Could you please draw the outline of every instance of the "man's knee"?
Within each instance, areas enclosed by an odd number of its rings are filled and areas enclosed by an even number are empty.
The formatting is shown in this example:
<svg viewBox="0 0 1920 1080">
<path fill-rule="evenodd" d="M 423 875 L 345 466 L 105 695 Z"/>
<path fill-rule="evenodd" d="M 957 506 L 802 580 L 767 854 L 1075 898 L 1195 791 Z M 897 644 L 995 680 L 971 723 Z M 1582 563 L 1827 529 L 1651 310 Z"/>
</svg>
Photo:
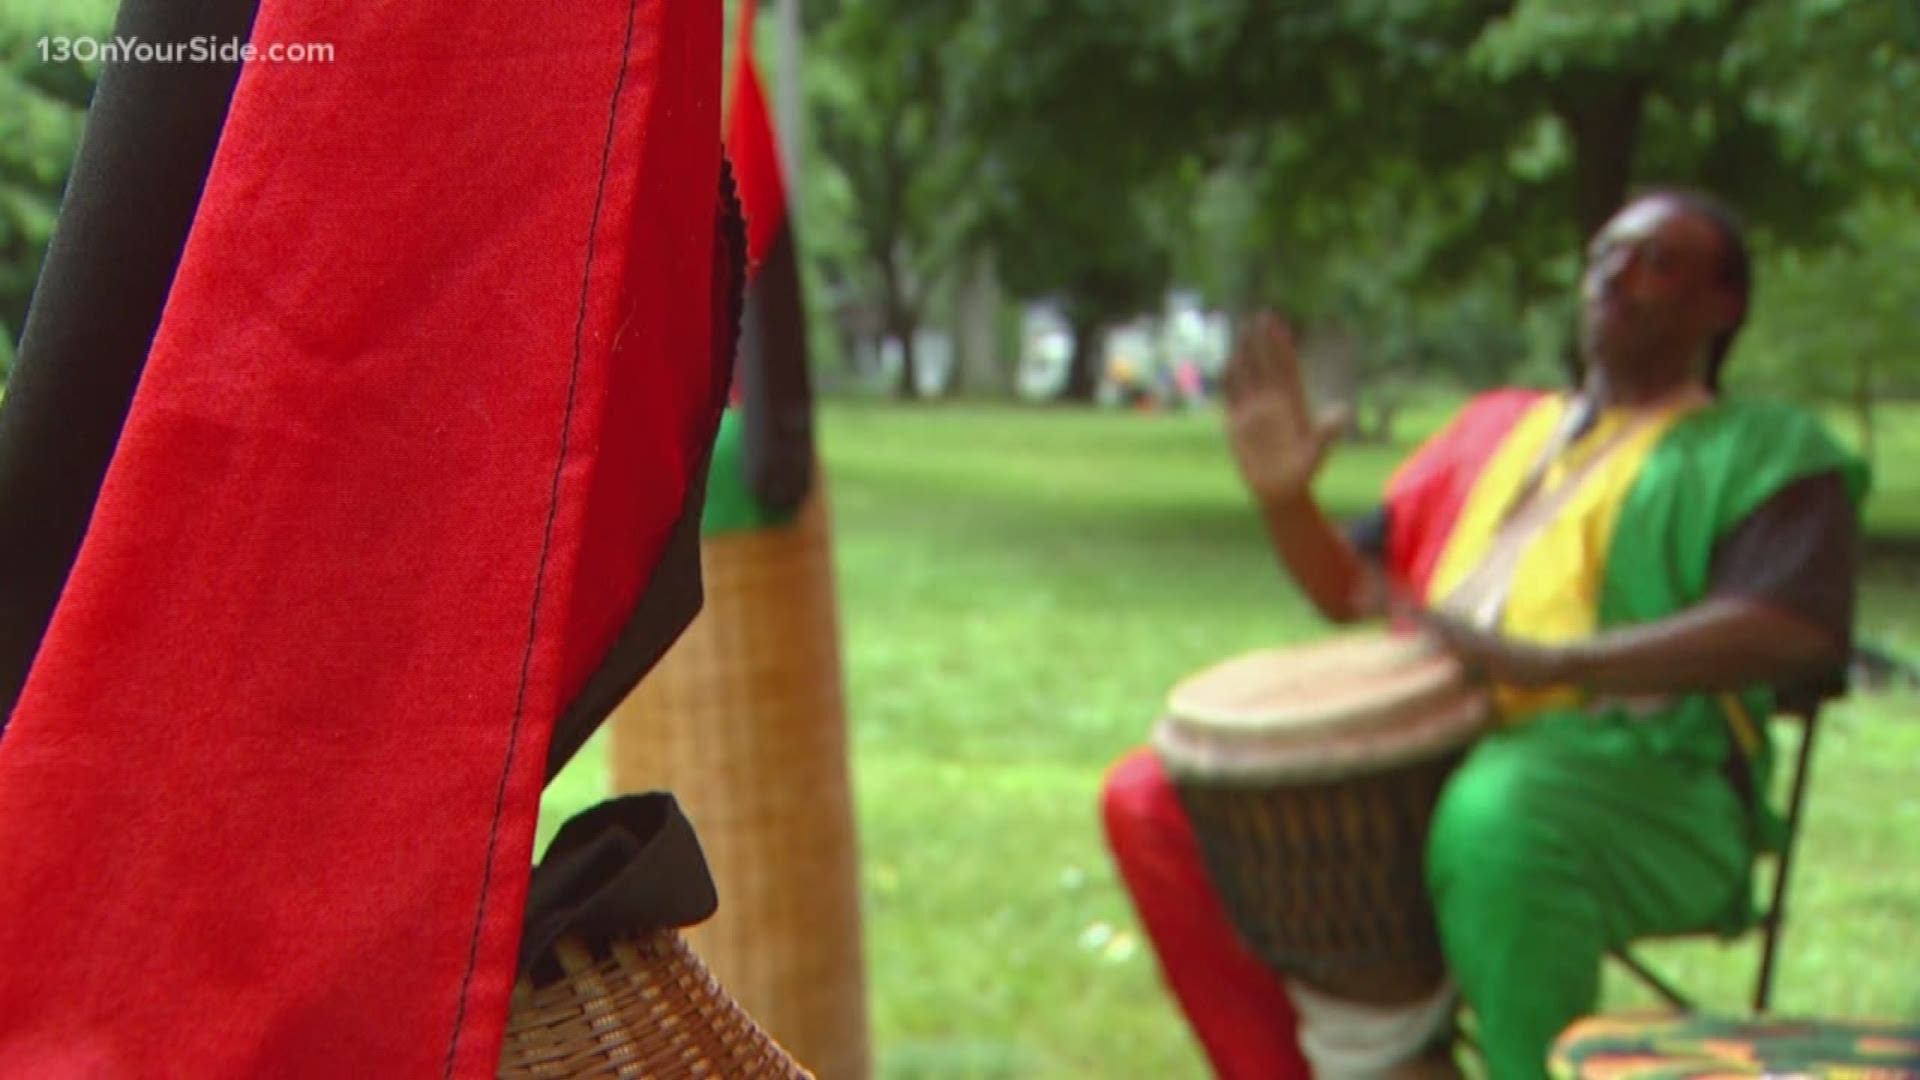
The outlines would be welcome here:
<svg viewBox="0 0 1920 1080">
<path fill-rule="evenodd" d="M 1111 842 L 1116 834 L 1129 834 L 1165 817 L 1168 802 L 1176 798 L 1169 782 L 1150 748 L 1141 747 L 1130 751 L 1110 767 L 1101 785 L 1101 812 Z"/>
<path fill-rule="evenodd" d="M 1515 748 L 1488 742 L 1477 749 L 1445 785 L 1434 811 L 1427 847 L 1427 877 L 1437 900 L 1451 889 L 1475 885 L 1512 888 L 1528 888 L 1526 879 L 1513 880 L 1523 868 L 1543 868 L 1556 860 L 1560 848 L 1539 788 L 1542 779 L 1526 755 Z"/>
</svg>

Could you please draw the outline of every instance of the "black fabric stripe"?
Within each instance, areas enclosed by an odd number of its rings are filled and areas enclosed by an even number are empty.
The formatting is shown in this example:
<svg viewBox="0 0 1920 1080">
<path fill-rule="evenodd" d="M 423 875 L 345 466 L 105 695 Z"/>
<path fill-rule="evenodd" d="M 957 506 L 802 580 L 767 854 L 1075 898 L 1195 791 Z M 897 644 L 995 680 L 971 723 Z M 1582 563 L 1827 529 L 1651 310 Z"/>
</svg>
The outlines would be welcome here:
<svg viewBox="0 0 1920 1080">
<path fill-rule="evenodd" d="M 790 228 L 784 220 L 748 289 L 739 360 L 745 465 L 750 488 L 761 506 L 777 514 L 792 513 L 804 501 L 814 482 L 814 412 L 807 358 L 807 332 L 796 253 Z"/>
<path fill-rule="evenodd" d="M 4 731 L 81 544 L 169 293 L 222 129 L 239 69 L 239 62 L 115 63 L 103 68 L 24 329 L 17 362 L 0 413 L 0 600 L 0 734 Z M 113 33 L 152 42 L 184 42 L 199 36 L 246 39 L 258 0 L 124 0 Z"/>
</svg>

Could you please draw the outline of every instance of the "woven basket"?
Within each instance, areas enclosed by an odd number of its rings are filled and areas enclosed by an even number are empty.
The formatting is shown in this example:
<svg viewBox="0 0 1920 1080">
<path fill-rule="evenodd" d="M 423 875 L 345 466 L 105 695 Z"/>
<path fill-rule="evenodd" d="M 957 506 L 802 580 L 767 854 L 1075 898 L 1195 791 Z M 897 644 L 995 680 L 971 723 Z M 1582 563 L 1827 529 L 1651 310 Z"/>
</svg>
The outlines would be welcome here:
<svg viewBox="0 0 1920 1080">
<path fill-rule="evenodd" d="M 561 939 L 554 951 L 564 978 L 538 990 L 523 980 L 515 987 L 499 1071 L 500 1080 L 694 1080 L 698 1078 L 772 1078 L 776 1080 L 810 1080 L 810 1076 L 730 998 L 677 932 L 664 930 L 614 942 L 603 959 L 595 959 L 578 939 Z"/>
<path fill-rule="evenodd" d="M 691 944 L 744 1008 L 824 1080 L 864 1080 L 870 1073 L 856 841 L 847 752 L 836 607 L 824 497 L 819 488 L 791 526 L 709 536 L 702 541 L 706 606 L 682 637 L 614 714 L 608 726 L 616 791 L 671 790 L 696 829 L 720 898 L 717 915 L 687 933 Z"/>
</svg>

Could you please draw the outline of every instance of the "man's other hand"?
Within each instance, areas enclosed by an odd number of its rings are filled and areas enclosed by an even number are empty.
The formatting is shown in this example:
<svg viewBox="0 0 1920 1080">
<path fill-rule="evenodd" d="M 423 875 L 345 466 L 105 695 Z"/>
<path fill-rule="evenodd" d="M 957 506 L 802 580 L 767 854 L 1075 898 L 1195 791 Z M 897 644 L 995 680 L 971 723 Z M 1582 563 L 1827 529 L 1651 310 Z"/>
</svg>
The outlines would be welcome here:
<svg viewBox="0 0 1920 1080">
<path fill-rule="evenodd" d="M 1454 615 L 1433 609 L 1425 609 L 1415 615 L 1437 647 L 1461 663 L 1471 676 L 1515 688 L 1532 689 L 1563 685 L 1570 681 L 1571 656 L 1568 650 L 1556 646 L 1522 641 L 1476 626 Z"/>
</svg>

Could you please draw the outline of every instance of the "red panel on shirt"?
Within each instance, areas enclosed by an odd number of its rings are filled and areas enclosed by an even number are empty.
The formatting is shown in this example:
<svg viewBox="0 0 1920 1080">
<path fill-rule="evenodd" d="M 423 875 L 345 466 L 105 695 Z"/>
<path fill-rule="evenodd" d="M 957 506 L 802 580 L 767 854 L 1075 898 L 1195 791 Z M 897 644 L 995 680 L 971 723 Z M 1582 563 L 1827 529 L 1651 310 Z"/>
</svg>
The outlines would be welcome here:
<svg viewBox="0 0 1920 1080">
<path fill-rule="evenodd" d="M 1501 390 L 1477 396 L 1464 406 L 1447 427 L 1433 436 L 1402 464 L 1389 482 L 1386 498 L 1388 510 L 1388 570 L 1400 586 L 1422 598 L 1452 530 L 1481 470 L 1521 418 L 1543 395 L 1532 390 Z"/>
</svg>

